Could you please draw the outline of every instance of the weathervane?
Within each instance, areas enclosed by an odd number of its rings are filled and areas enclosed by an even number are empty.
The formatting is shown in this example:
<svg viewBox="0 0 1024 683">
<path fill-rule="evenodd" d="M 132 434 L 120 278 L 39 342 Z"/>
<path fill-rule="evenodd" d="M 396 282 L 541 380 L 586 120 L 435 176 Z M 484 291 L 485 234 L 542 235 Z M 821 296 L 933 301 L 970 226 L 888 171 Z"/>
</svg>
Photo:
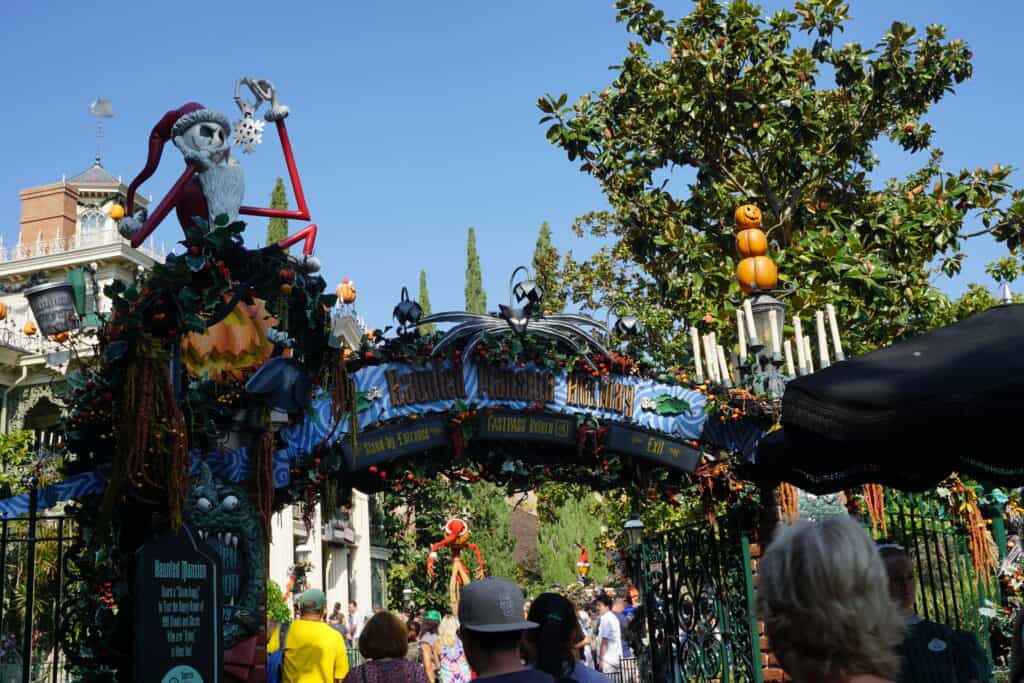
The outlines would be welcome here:
<svg viewBox="0 0 1024 683">
<path fill-rule="evenodd" d="M 103 136 L 103 131 L 102 120 L 105 118 L 111 118 L 114 116 L 111 101 L 97 97 L 92 102 L 89 107 L 89 112 L 97 119 L 96 140 L 96 149 L 95 164 L 100 165 L 101 153 L 100 147 Z"/>
</svg>

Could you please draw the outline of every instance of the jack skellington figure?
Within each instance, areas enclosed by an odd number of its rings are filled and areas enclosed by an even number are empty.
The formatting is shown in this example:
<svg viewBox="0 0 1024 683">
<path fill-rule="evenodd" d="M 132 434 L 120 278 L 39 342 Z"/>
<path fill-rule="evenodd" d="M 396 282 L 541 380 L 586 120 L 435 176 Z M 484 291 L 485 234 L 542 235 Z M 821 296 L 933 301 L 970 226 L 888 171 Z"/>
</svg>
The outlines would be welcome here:
<svg viewBox="0 0 1024 683">
<path fill-rule="evenodd" d="M 217 216 L 226 215 L 233 221 L 242 215 L 301 220 L 310 220 L 310 214 L 299 177 L 285 123 L 290 110 L 278 102 L 273 84 L 265 80 L 242 78 L 236 84 L 235 98 L 243 117 L 237 124 L 234 143 L 243 145 L 243 151 L 250 153 L 262 138 L 262 123 L 252 118 L 265 100 L 272 104 L 263 117 L 276 125 L 298 208 L 293 210 L 243 206 L 244 174 L 237 160 L 231 156 L 231 125 L 224 115 L 192 102 L 166 113 L 153 128 L 149 140 L 147 164 L 128 186 L 125 217 L 119 221 L 118 229 L 136 248 L 149 236 L 169 213 L 174 209 L 183 228 L 191 224 L 194 216 L 213 221 Z M 148 217 L 141 211 L 135 216 L 134 198 L 139 186 L 154 173 L 159 164 L 164 145 L 171 140 L 183 155 L 187 167 L 169 192 Z M 304 267 L 311 272 L 319 269 L 319 264 L 312 256 L 317 230 L 316 224 L 312 224 L 278 243 L 282 249 L 303 241 Z M 240 95 L 241 85 L 248 86 L 255 98 L 255 102 L 245 102 Z"/>
</svg>

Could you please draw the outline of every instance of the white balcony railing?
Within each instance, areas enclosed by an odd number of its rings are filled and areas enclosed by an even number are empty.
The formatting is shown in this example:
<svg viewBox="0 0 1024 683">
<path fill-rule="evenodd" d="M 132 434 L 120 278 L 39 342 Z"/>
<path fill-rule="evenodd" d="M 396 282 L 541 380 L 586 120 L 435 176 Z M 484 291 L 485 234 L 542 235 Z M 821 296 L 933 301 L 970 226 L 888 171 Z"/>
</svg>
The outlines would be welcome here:
<svg viewBox="0 0 1024 683">
<path fill-rule="evenodd" d="M 77 353 L 88 355 L 95 340 L 95 335 L 84 335 L 79 332 L 75 332 L 70 342 L 59 343 L 42 335 L 38 330 L 33 335 L 25 334 L 24 325 L 29 319 L 17 320 L 9 318 L 0 323 L 0 345 L 10 347 L 34 354 L 48 354 L 63 351 L 68 351 L 72 345 Z"/>
<path fill-rule="evenodd" d="M 121 243 L 128 244 L 128 240 L 124 239 L 115 229 L 106 229 L 86 232 L 77 231 L 72 237 L 60 237 L 48 240 L 38 240 L 34 242 L 20 242 L 13 247 L 6 247 L 0 238 L 0 262 L 7 262 L 43 256 L 67 253 L 79 249 Z M 157 252 L 151 239 L 148 243 L 140 246 L 138 250 L 157 261 L 163 261 L 166 255 L 163 245 Z"/>
</svg>

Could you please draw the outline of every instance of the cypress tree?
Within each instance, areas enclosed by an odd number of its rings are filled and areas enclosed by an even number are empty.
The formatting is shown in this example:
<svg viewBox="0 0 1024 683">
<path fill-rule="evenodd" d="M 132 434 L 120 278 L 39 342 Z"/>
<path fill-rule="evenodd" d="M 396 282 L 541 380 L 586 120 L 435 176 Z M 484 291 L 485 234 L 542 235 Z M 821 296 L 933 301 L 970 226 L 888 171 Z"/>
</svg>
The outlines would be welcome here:
<svg viewBox="0 0 1024 683">
<path fill-rule="evenodd" d="M 487 312 L 486 294 L 483 288 L 480 261 L 477 253 L 475 231 L 473 227 L 469 227 L 467 242 L 467 261 L 465 291 L 465 311 L 482 314 Z"/>
<path fill-rule="evenodd" d="M 427 278 L 425 270 L 421 270 L 419 277 L 419 291 L 418 302 L 422 310 L 422 316 L 427 317 L 432 313 L 427 284 Z M 434 324 L 427 324 L 419 327 L 421 333 L 426 335 L 434 332 L 435 328 Z"/>
<path fill-rule="evenodd" d="M 274 217 L 270 219 L 267 226 L 267 246 L 272 245 L 286 238 L 288 234 L 288 223 L 287 219 Z M 277 177 L 271 196 L 270 207 L 274 209 L 288 209 L 288 202 L 285 184 L 282 178 Z"/>
<path fill-rule="evenodd" d="M 544 292 L 543 309 L 554 312 L 561 312 L 565 305 L 565 294 L 559 270 L 559 254 L 556 248 L 551 244 L 551 231 L 548 223 L 544 221 L 540 227 L 533 256 L 532 264 L 536 280 Z"/>
</svg>

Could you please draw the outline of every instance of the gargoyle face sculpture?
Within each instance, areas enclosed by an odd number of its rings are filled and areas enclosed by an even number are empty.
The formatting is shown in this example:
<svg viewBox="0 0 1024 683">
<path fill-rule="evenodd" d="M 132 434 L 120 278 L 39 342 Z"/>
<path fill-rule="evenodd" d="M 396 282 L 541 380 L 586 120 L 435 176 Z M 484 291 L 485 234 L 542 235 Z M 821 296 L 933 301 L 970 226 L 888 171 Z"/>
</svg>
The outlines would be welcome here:
<svg viewBox="0 0 1024 683">
<path fill-rule="evenodd" d="M 264 551 L 263 529 L 258 515 L 242 488 L 213 478 L 208 467 L 204 464 L 189 493 L 185 509 L 185 521 L 207 545 L 209 551 L 218 554 L 221 562 L 221 600 L 224 648 L 228 649 L 259 630 L 259 611 L 265 598 Z"/>
</svg>

